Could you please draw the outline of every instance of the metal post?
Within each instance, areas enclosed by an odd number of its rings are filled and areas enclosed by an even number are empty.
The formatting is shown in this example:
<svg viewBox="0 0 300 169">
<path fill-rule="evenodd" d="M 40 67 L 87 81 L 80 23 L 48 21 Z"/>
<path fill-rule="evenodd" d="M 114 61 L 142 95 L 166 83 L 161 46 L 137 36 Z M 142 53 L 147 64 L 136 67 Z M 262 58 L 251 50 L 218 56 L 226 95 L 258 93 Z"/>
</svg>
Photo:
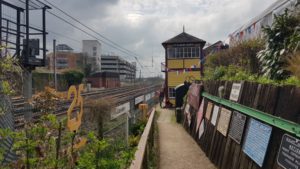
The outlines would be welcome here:
<svg viewBox="0 0 300 169">
<path fill-rule="evenodd" d="M 54 38 L 53 43 L 53 64 L 54 68 L 53 66 L 54 72 L 54 85 L 56 91 L 57 89 L 57 82 L 56 67 L 56 41 Z"/>
<path fill-rule="evenodd" d="M 9 30 L 9 23 L 10 22 L 6 21 L 6 27 L 7 33 L 6 31 L 6 36 L 5 43 L 6 41 L 5 46 L 5 56 L 9 55 L 8 54 L 8 40 L 9 32 L 8 34 Z M 1 27 L 1 29 L 2 29 L 2 28 Z"/>
<path fill-rule="evenodd" d="M 128 142 L 129 132 L 129 114 L 131 112 L 126 113 L 126 120 L 125 133 L 126 141 L 126 145 L 129 146 L 129 140 Z"/>
<path fill-rule="evenodd" d="M 42 65 L 45 66 L 46 54 L 46 7 L 44 7 L 43 9 L 43 13 L 42 11 L 43 19 L 42 17 L 43 21 L 42 21 L 43 23 L 43 56 Z"/>
<path fill-rule="evenodd" d="M 29 32 L 30 34 L 29 29 L 29 0 L 26 0 L 26 13 L 25 11 L 26 15 L 26 52 L 25 61 L 25 65 L 27 65 L 29 60 L 29 53 L 30 55 L 29 48 Z"/>
<path fill-rule="evenodd" d="M 23 95 L 26 101 L 28 101 L 32 96 L 32 74 L 30 68 L 27 70 L 28 69 L 24 69 L 23 75 L 24 79 L 23 90 Z M 29 0 L 26 0 L 26 48 L 25 65 L 29 64 L 28 63 L 29 54 Z M 32 118 L 32 114 L 31 105 L 28 103 L 25 104 L 26 112 L 24 113 L 24 117 L 26 121 L 30 121 Z"/>
<path fill-rule="evenodd" d="M 204 67 L 204 63 L 203 65 L 204 61 L 204 55 L 203 50 L 200 46 L 200 77 L 203 78 L 204 74 L 204 68 L 203 70 Z"/>
<path fill-rule="evenodd" d="M 17 30 L 16 45 L 16 56 L 19 57 L 21 56 L 21 48 L 20 50 L 21 42 L 20 43 L 21 39 L 20 40 L 21 33 L 21 29 L 20 31 L 21 23 L 21 19 L 20 21 L 21 13 L 19 9 L 17 11 Z"/>
<path fill-rule="evenodd" d="M 0 47 L 2 47 L 2 0 L 0 0 Z M 0 48 L 0 57 L 2 57 L 2 51 Z"/>
<path fill-rule="evenodd" d="M 27 100 L 31 99 L 32 95 L 32 73 L 29 71 L 25 69 L 24 68 L 23 76 L 24 80 L 23 87 L 23 95 L 26 101 L 29 101 Z M 27 102 L 24 107 L 25 107 L 26 110 L 24 114 L 24 117 L 26 121 L 30 121 L 32 118 L 32 114 L 31 105 Z"/>
</svg>

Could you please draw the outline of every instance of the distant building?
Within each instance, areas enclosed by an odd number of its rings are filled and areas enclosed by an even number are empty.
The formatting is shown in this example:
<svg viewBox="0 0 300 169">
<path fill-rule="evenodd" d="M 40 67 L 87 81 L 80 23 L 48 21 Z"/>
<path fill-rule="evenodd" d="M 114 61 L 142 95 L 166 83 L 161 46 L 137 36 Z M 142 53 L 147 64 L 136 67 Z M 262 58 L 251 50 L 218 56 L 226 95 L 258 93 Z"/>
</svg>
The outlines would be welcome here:
<svg viewBox="0 0 300 169">
<path fill-rule="evenodd" d="M 56 51 L 61 52 L 73 52 L 74 50 L 66 44 L 58 44 L 56 47 Z"/>
<path fill-rule="evenodd" d="M 203 48 L 204 56 L 208 56 L 209 55 L 217 52 L 224 49 L 228 49 L 229 47 L 229 45 L 227 44 L 225 44 L 221 41 L 217 41 L 217 42 L 204 48 L 204 50 Z"/>
<path fill-rule="evenodd" d="M 203 48 L 206 42 L 203 40 L 186 33 L 183 31 L 182 33 L 162 43 L 162 44 L 165 49 L 165 68 L 161 71 L 165 72 L 165 94 L 166 100 L 170 102 L 171 104 L 175 105 L 175 87 L 179 85 L 184 83 L 185 80 L 189 79 L 200 79 L 202 67 L 201 63 L 201 59 L 203 59 Z"/>
<path fill-rule="evenodd" d="M 87 78 L 87 81 L 92 84 L 90 85 L 95 88 L 103 88 L 101 87 L 107 88 L 111 88 L 120 87 L 120 77 L 119 73 L 113 72 L 97 72 L 92 74 Z"/>
<path fill-rule="evenodd" d="M 278 0 L 270 6 L 260 14 L 239 28 L 229 35 L 229 45 L 232 46 L 241 41 L 246 40 L 258 38 L 262 36 L 262 27 L 269 26 L 271 26 L 274 20 L 274 15 L 278 15 L 284 13 L 285 9 L 293 9 L 299 0 Z"/>
<path fill-rule="evenodd" d="M 88 59 L 88 63 L 86 63 L 91 65 L 92 72 L 96 72 L 101 70 L 101 44 L 96 40 L 83 40 L 82 43 L 82 53 L 86 55 L 88 57 L 92 59 Z"/>
<path fill-rule="evenodd" d="M 133 82 L 136 77 L 136 64 L 135 62 L 131 63 L 125 60 L 118 56 L 110 55 L 102 55 L 101 58 L 101 71 L 104 72 L 114 72 L 119 73 L 121 82 L 122 81 L 131 82 Z"/>
</svg>

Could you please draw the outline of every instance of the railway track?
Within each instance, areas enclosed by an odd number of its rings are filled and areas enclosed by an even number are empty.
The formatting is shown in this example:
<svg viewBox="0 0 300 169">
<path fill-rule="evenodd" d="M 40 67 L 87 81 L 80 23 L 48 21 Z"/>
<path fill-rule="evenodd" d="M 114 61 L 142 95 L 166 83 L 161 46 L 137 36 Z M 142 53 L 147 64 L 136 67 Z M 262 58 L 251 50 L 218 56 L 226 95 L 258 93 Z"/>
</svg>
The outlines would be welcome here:
<svg viewBox="0 0 300 169">
<path fill-rule="evenodd" d="M 110 89 L 105 89 L 88 92 L 82 93 L 82 96 L 86 99 L 91 99 L 108 98 L 112 98 L 116 100 L 117 104 L 126 102 L 127 101 L 134 98 L 134 97 L 154 91 L 158 89 L 162 85 L 158 85 L 144 86 L 140 85 L 138 86 L 131 86 L 118 88 Z M 15 98 L 17 99 L 13 99 L 13 103 L 14 111 L 13 113 L 15 121 L 15 128 L 18 129 L 23 128 L 25 120 L 24 119 L 24 113 L 29 110 L 24 109 L 25 102 L 24 98 Z M 58 108 L 57 110 L 52 113 L 57 115 L 60 116 L 66 115 L 66 112 L 70 105 L 71 101 L 66 101 L 58 103 Z M 34 114 L 33 112 L 33 120 L 38 120 L 41 114 L 39 112 L 35 112 Z"/>
</svg>

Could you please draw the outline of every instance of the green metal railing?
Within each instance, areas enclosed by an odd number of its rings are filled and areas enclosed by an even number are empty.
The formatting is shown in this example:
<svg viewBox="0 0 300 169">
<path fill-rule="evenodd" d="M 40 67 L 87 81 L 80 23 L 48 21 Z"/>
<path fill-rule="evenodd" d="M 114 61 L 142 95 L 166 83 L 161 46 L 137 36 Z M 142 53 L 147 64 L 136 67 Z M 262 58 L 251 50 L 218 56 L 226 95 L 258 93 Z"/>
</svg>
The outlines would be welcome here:
<svg viewBox="0 0 300 169">
<path fill-rule="evenodd" d="M 252 108 L 233 102 L 219 97 L 214 96 L 206 92 L 203 92 L 202 95 L 204 97 L 215 102 L 230 108 L 238 111 L 249 116 L 260 120 L 271 125 L 276 127 L 293 134 L 297 136 L 298 137 L 300 137 L 300 125 L 296 123 L 280 118 Z"/>
</svg>

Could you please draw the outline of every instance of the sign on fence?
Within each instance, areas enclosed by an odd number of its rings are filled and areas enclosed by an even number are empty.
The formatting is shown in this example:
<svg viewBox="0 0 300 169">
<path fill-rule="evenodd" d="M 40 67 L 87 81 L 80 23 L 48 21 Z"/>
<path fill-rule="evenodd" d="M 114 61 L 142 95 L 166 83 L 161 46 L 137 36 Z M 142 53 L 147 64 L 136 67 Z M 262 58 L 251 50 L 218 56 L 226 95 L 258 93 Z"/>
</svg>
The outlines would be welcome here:
<svg viewBox="0 0 300 169">
<path fill-rule="evenodd" d="M 214 105 L 210 102 L 208 102 L 208 103 L 205 116 L 206 118 L 206 119 L 210 120 L 211 115 L 213 106 Z"/>
<path fill-rule="evenodd" d="M 151 98 L 151 93 L 147 94 L 145 96 L 145 101 L 149 101 Z"/>
<path fill-rule="evenodd" d="M 155 97 L 155 92 L 152 92 L 151 94 L 151 98 Z"/>
<path fill-rule="evenodd" d="M 229 137 L 230 137 L 239 144 L 241 143 L 242 138 L 244 130 L 245 123 L 247 118 L 246 115 L 244 115 L 236 111 L 234 111 L 232 117 L 231 124 L 230 122 Z"/>
<path fill-rule="evenodd" d="M 298 139 L 287 134 L 283 135 L 280 148 L 278 154 L 277 163 L 282 167 L 286 169 L 299 169 L 300 167 L 300 139 Z"/>
<path fill-rule="evenodd" d="M 235 101 L 237 102 L 240 96 L 241 86 L 242 86 L 241 83 L 233 83 L 230 95 L 230 100 Z"/>
<path fill-rule="evenodd" d="M 114 119 L 118 117 L 123 114 L 128 113 L 130 110 L 130 102 L 126 102 L 126 103 L 120 105 L 116 107 L 116 109 L 111 115 L 111 119 Z"/>
<path fill-rule="evenodd" d="M 215 127 L 217 120 L 219 112 L 219 106 L 216 106 L 215 104 L 213 111 L 211 122 Z"/>
<path fill-rule="evenodd" d="M 244 144 L 243 146 L 243 150 L 245 154 L 246 154 L 255 162 L 261 167 L 262 167 L 266 153 L 270 138 L 272 130 L 272 127 L 252 118 L 250 118 Z"/>
<path fill-rule="evenodd" d="M 144 101 L 144 95 L 140 96 L 135 98 L 135 105 L 136 105 Z"/>
<path fill-rule="evenodd" d="M 221 108 L 221 111 L 217 127 L 217 130 L 221 133 L 226 137 L 227 136 L 227 132 L 229 127 L 229 124 L 232 112 L 230 110 L 223 108 Z"/>
</svg>

